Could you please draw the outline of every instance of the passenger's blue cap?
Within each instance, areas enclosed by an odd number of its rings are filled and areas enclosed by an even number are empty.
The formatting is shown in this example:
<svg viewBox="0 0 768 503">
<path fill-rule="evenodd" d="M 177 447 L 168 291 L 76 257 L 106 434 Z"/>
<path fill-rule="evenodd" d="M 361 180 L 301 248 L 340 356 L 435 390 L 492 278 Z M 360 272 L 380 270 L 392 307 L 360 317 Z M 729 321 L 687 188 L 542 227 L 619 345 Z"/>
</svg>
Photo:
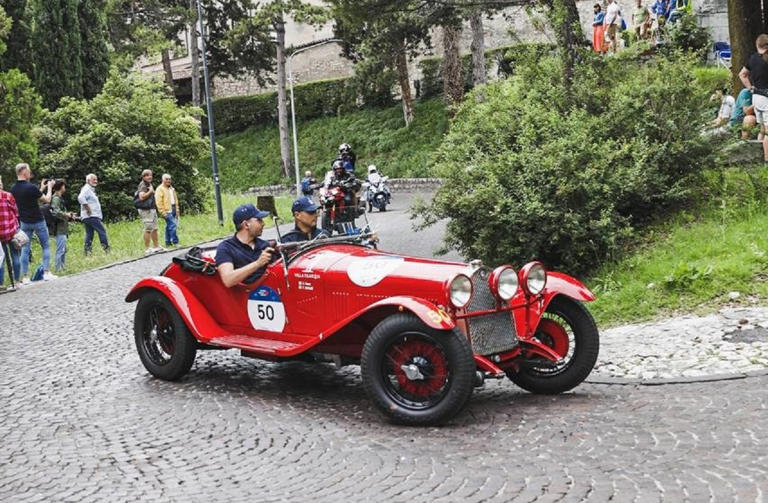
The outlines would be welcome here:
<svg viewBox="0 0 768 503">
<path fill-rule="evenodd" d="M 233 214 L 233 221 L 236 228 L 239 228 L 242 222 L 251 218 L 265 218 L 271 214 L 268 212 L 259 210 L 256 206 L 251 203 L 247 203 L 237 207 Z"/>
<path fill-rule="evenodd" d="M 304 196 L 297 199 L 293 202 L 291 212 L 293 213 L 298 212 L 304 212 L 313 213 L 317 211 L 318 207 L 309 197 Z"/>
</svg>

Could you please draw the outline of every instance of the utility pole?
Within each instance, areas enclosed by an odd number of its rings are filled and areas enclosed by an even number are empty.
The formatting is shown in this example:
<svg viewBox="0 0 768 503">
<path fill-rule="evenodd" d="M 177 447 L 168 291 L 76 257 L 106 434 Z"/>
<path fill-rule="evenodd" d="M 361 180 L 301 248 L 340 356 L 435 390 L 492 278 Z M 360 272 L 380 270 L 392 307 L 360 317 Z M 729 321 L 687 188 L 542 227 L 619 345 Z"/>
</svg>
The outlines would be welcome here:
<svg viewBox="0 0 768 503">
<path fill-rule="evenodd" d="M 212 161 L 212 167 L 214 182 L 215 195 L 219 225 L 223 227 L 223 213 L 222 208 L 217 156 L 215 140 L 214 122 L 209 72 L 207 62 L 207 58 L 205 42 L 205 32 L 203 22 L 203 18 L 200 0 L 197 0 L 197 9 L 200 27 L 201 48 L 207 109 L 210 145 Z"/>
</svg>

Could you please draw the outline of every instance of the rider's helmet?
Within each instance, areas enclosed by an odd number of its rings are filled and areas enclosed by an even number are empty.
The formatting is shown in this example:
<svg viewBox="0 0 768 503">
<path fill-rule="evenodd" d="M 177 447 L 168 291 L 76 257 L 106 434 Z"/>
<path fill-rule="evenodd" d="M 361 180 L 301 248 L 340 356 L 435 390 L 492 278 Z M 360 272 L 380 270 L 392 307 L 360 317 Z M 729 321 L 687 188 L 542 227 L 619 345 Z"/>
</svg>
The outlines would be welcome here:
<svg viewBox="0 0 768 503">
<path fill-rule="evenodd" d="M 377 172 L 377 169 L 375 165 L 372 164 L 368 166 L 368 172 L 369 174 Z"/>
<path fill-rule="evenodd" d="M 332 168 L 335 174 L 337 174 L 344 171 L 344 165 L 343 161 L 339 160 L 337 160 L 333 162 Z"/>
<path fill-rule="evenodd" d="M 352 150 L 351 146 L 347 143 L 343 143 L 339 146 L 338 150 L 340 154 L 342 153 L 349 152 Z"/>
</svg>

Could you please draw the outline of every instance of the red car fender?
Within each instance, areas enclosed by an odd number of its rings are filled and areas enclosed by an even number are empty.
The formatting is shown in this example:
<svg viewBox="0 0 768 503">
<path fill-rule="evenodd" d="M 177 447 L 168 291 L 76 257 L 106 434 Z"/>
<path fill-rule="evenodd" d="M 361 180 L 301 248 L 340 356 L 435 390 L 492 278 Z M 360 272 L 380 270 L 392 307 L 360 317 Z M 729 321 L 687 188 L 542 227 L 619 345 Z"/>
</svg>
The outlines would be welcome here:
<svg viewBox="0 0 768 503">
<path fill-rule="evenodd" d="M 439 330 L 451 330 L 456 326 L 454 321 L 446 311 L 425 300 L 419 298 L 407 296 L 394 296 L 379 301 L 372 304 L 335 324 L 323 332 L 322 337 L 325 339 L 338 332 L 355 320 L 366 316 L 384 308 L 388 308 L 389 313 L 381 316 L 381 320 L 388 315 L 397 312 L 409 311 L 415 315 L 429 327 Z M 374 319 L 376 323 L 379 321 Z"/>
<path fill-rule="evenodd" d="M 212 317 L 204 305 L 185 287 L 172 279 L 161 275 L 142 279 L 132 288 L 125 298 L 126 302 L 132 302 L 139 299 L 143 294 L 150 290 L 158 291 L 168 298 L 192 333 L 194 337 L 202 342 L 206 342 L 214 338 L 228 335 Z"/>
<path fill-rule="evenodd" d="M 582 283 L 569 275 L 557 272 L 548 272 L 546 288 L 542 296 L 535 299 L 526 308 L 514 310 L 515 323 L 518 335 L 523 338 L 530 338 L 535 331 L 543 314 L 556 295 L 563 295 L 579 301 L 587 302 L 595 300 L 596 296 Z"/>
</svg>

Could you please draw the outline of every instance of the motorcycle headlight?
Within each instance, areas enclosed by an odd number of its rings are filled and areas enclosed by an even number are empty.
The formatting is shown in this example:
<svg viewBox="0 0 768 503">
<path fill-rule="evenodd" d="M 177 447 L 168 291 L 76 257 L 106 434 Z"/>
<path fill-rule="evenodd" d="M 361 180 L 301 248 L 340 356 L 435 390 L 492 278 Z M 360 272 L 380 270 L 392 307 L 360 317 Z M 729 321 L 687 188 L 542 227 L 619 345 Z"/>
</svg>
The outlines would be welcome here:
<svg viewBox="0 0 768 503">
<path fill-rule="evenodd" d="M 539 262 L 531 262 L 521 269 L 521 282 L 525 291 L 530 295 L 537 295 L 543 291 L 546 285 L 547 279 L 547 275 L 545 267 Z"/>
<path fill-rule="evenodd" d="M 472 295 L 472 287 L 471 280 L 466 276 L 462 274 L 458 274 L 451 282 L 449 286 L 449 297 L 453 306 L 457 308 L 462 308 L 468 304 Z"/>
<path fill-rule="evenodd" d="M 509 266 L 501 266 L 494 270 L 489 279 L 491 290 L 499 299 L 506 301 L 510 300 L 516 293 L 519 285 L 518 276 L 516 272 Z"/>
</svg>

